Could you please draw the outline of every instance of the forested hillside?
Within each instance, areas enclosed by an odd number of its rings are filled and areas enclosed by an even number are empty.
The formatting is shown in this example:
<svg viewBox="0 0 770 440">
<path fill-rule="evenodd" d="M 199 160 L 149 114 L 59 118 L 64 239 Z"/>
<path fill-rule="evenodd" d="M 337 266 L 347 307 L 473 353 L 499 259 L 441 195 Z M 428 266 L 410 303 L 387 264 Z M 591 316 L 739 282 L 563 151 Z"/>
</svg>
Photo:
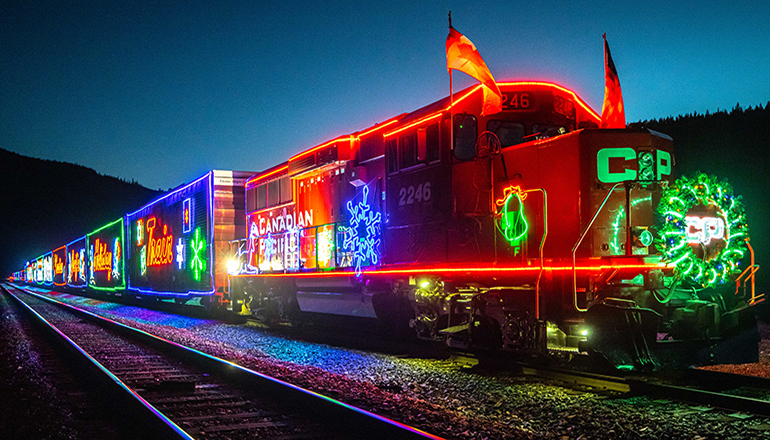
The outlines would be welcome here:
<svg viewBox="0 0 770 440">
<path fill-rule="evenodd" d="M 25 262 L 79 237 L 121 217 L 124 213 L 137 209 L 162 193 L 145 188 L 136 183 L 98 174 L 92 169 L 72 164 L 23 156 L 0 148 L 0 273 L 3 278 L 14 271 L 20 270 Z"/>
</svg>

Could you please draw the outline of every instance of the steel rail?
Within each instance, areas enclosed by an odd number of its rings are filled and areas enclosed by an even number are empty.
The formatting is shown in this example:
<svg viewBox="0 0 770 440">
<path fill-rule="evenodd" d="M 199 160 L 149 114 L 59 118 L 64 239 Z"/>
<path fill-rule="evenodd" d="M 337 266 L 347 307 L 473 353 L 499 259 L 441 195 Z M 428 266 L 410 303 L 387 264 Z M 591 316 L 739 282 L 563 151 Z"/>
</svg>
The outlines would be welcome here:
<svg viewBox="0 0 770 440">
<path fill-rule="evenodd" d="M 524 375 L 538 377 L 581 386 L 585 386 L 599 389 L 605 391 L 612 391 L 622 393 L 629 393 L 632 391 L 631 387 L 624 378 L 620 377 L 596 374 L 585 372 L 580 372 L 562 369 L 549 368 L 522 363 L 517 363 Z"/>
<path fill-rule="evenodd" d="M 190 435 L 141 397 L 133 390 L 84 350 L 76 343 L 4 286 L 1 286 L 3 291 L 8 295 L 55 339 L 70 354 L 72 359 L 79 364 L 78 366 L 93 373 L 92 377 L 102 385 L 101 391 L 111 394 L 125 407 L 131 416 L 138 417 L 135 422 L 144 426 L 157 438 L 168 439 L 194 439 Z"/>
<path fill-rule="evenodd" d="M 251 391 L 258 391 L 291 407 L 299 412 L 307 413 L 312 411 L 313 415 L 350 427 L 352 432 L 360 431 L 362 438 L 381 439 L 429 439 L 442 440 L 440 437 L 348 404 L 255 371 L 242 366 L 109 319 L 45 296 L 23 290 L 24 292 L 56 305 L 117 333 L 174 356 L 188 364 L 217 375 L 228 381 Z"/>
<path fill-rule="evenodd" d="M 577 385 L 630 394 L 710 406 L 722 409 L 770 417 L 770 401 L 687 386 L 683 386 L 653 382 L 650 378 L 637 379 L 618 376 L 613 376 L 542 367 L 519 363 L 522 373 L 526 375 L 539 377 Z M 770 379 L 693 369 L 685 372 L 676 380 L 680 381 L 695 382 L 695 386 L 717 388 L 724 390 L 731 390 L 741 387 L 767 389 L 770 396 Z"/>
</svg>

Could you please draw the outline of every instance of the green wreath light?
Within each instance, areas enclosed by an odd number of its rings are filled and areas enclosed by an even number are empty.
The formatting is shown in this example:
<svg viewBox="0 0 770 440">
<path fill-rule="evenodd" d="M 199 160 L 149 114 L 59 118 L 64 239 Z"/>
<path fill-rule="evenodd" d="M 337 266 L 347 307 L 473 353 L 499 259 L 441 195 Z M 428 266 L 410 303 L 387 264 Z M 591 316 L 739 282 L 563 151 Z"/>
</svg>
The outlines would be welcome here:
<svg viewBox="0 0 770 440">
<path fill-rule="evenodd" d="M 718 182 L 714 176 L 699 174 L 696 178 L 681 177 L 675 183 L 663 189 L 658 211 L 662 218 L 662 226 L 658 228 L 656 243 L 664 255 L 664 261 L 674 266 L 676 271 L 684 278 L 706 287 L 727 282 L 734 275 L 740 272 L 739 265 L 746 248 L 745 240 L 748 236 L 748 227 L 746 223 L 744 209 L 740 196 L 734 196 L 731 186 L 725 181 Z"/>
</svg>

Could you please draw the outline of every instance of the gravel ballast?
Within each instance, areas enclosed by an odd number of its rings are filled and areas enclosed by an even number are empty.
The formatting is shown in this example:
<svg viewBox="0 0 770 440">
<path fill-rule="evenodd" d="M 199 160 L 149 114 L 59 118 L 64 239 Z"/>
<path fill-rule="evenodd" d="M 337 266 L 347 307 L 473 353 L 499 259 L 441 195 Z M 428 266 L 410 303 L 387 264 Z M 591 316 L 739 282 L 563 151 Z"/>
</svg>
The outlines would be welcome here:
<svg viewBox="0 0 770 440">
<path fill-rule="evenodd" d="M 233 362 L 447 438 L 475 439 L 516 438 L 556 439 L 593 438 L 603 439 L 634 438 L 706 439 L 717 438 L 770 438 L 770 421 L 761 418 L 732 415 L 716 410 L 640 397 L 622 397 L 587 391 L 576 391 L 508 373 L 497 372 L 488 374 L 467 371 L 461 363 L 452 360 L 407 358 L 294 340 L 275 332 L 243 325 L 230 325 L 212 320 L 192 318 L 54 292 L 50 292 L 58 299 Z M 762 352 L 760 363 L 745 367 L 752 371 L 770 371 L 770 341 L 763 338 L 760 348 Z"/>
</svg>

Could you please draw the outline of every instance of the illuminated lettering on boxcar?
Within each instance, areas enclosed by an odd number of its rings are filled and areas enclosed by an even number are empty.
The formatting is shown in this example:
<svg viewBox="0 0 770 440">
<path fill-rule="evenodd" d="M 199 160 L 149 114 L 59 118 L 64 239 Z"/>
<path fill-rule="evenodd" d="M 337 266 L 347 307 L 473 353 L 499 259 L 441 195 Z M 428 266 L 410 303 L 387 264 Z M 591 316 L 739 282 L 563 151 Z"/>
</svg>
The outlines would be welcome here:
<svg viewBox="0 0 770 440">
<path fill-rule="evenodd" d="M 124 265 L 124 252 L 122 247 L 125 242 L 124 237 L 125 232 L 122 218 L 87 235 L 86 239 L 88 252 L 89 270 L 88 282 L 90 287 L 99 290 L 117 290 L 125 288 Z"/>
<path fill-rule="evenodd" d="M 159 266 L 171 264 L 173 261 L 173 242 L 174 238 L 168 229 L 168 225 L 162 224 L 162 235 L 158 238 L 155 237 L 157 227 L 159 222 L 154 216 L 146 221 L 147 229 L 147 241 L 148 245 L 146 266 Z"/>
<path fill-rule="evenodd" d="M 112 257 L 112 252 L 108 249 L 108 245 L 106 243 L 99 241 L 101 240 L 97 238 L 92 248 L 94 255 L 94 271 L 96 272 L 109 271 L 111 274 L 113 260 Z"/>
</svg>

